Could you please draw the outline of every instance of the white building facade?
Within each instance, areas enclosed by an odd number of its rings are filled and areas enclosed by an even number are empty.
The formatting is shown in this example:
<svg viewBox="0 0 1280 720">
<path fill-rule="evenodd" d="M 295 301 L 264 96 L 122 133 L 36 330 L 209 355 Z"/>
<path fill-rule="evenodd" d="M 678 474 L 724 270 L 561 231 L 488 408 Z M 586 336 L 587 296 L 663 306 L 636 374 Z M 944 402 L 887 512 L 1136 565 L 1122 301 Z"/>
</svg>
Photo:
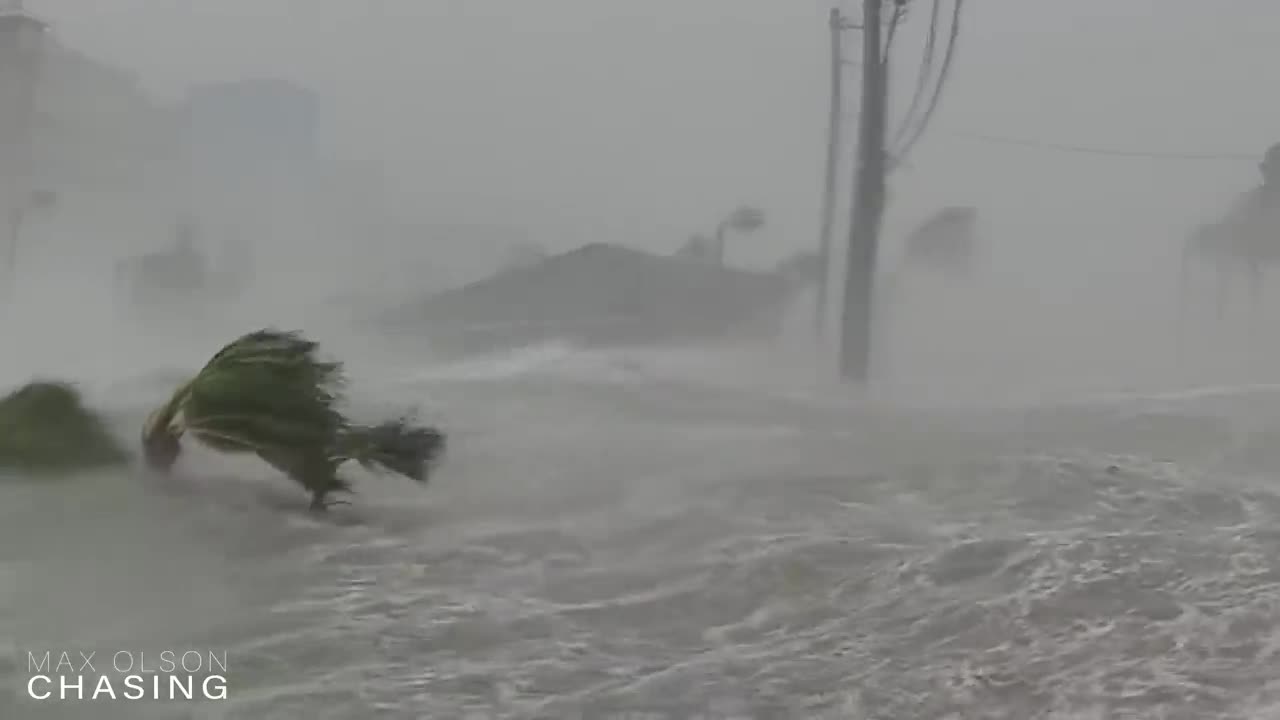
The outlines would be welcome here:
<svg viewBox="0 0 1280 720">
<path fill-rule="evenodd" d="M 320 119 L 320 102 L 312 91 L 287 81 L 274 79 L 253 79 L 191 87 L 179 110 L 188 205 L 207 235 L 218 238 L 222 263 L 244 274 L 259 266 L 288 267 L 287 256 L 321 230 L 315 220 L 320 211 L 316 194 L 319 160 L 317 135 Z"/>
<path fill-rule="evenodd" d="M 172 220 L 175 209 L 172 188 L 176 173 L 177 124 L 175 114 L 150 99 L 132 75 L 89 58 L 59 41 L 54 28 L 25 10 L 17 0 L 0 6 L 0 209 L 6 218 L 29 204 L 33 192 L 53 193 L 55 206 L 28 214 L 23 226 L 19 255 L 38 259 L 44 246 L 56 243 L 59 255 L 108 258 L 150 245 Z"/>
</svg>

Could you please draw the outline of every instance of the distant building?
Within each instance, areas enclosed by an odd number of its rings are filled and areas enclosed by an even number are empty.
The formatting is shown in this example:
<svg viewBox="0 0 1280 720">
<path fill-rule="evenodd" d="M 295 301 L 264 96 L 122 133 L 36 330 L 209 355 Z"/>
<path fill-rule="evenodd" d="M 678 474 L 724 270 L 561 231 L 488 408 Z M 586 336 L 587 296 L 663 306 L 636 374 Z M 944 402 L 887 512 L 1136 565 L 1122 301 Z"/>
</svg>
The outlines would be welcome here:
<svg viewBox="0 0 1280 720">
<path fill-rule="evenodd" d="M 252 79 L 196 86 L 189 91 L 182 107 L 183 129 L 193 179 L 202 185 L 212 183 L 239 186 L 249 183 L 258 191 L 266 186 L 293 185 L 307 182 L 317 172 L 317 134 L 320 118 L 320 103 L 314 92 L 284 80 L 270 79 Z"/>
<path fill-rule="evenodd" d="M 62 44 L 44 21 L 26 11 L 19 0 L 10 0 L 0 7 L 0 145 L 5 153 L 2 174 L 8 177 L 24 172 L 39 180 L 77 186 L 117 187 L 137 179 L 151 167 L 151 162 L 172 150 L 175 126 L 172 115 L 148 98 L 132 75 L 96 61 Z"/>
<path fill-rule="evenodd" d="M 92 59 L 62 44 L 49 24 L 27 11 L 19 0 L 0 3 L 0 209 L 7 213 L 29 201 L 35 191 L 56 192 L 59 218 L 75 217 L 98 228 L 94 245 L 103 246 L 103 236 L 115 233 L 134 238 L 147 233 L 131 223 L 163 203 L 161 190 L 173 184 L 176 128 L 173 114 L 150 99 L 132 75 Z"/>
<path fill-rule="evenodd" d="M 37 155 L 49 180 L 85 190 L 112 191 L 122 187 L 151 189 L 171 185 L 177 168 L 173 161 L 178 129 L 174 113 L 151 99 L 131 74 L 98 62 L 50 38 L 42 65 L 37 104 Z"/>
<path fill-rule="evenodd" d="M 43 50 L 47 25 L 24 10 L 20 2 L 12 2 L 0 7 L 0 206 L 7 218 L 21 203 L 31 186 L 33 169 L 32 145 L 36 118 L 36 94 L 43 57 Z"/>
<path fill-rule="evenodd" d="M 224 260 L 245 273 L 275 252 L 285 255 L 289 243 L 270 241 L 315 233 L 316 181 L 319 171 L 317 136 L 320 123 L 320 102 L 315 92 L 285 80 L 261 78 L 200 85 L 190 88 L 179 109 L 186 167 L 188 207 L 207 229 L 211 240 L 221 245 Z"/>
</svg>

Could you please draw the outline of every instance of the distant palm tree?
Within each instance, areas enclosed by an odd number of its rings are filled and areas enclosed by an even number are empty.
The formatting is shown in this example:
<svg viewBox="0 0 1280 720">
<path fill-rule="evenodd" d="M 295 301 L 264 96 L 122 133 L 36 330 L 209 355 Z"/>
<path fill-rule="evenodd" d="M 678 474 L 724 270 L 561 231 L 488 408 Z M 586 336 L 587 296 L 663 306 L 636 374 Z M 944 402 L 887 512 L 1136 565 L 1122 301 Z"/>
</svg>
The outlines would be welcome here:
<svg viewBox="0 0 1280 720">
<path fill-rule="evenodd" d="M 761 209 L 751 206 L 740 206 L 727 215 L 717 226 L 714 237 L 714 260 L 721 265 L 725 264 L 726 250 L 725 234 L 730 230 L 740 234 L 751 234 L 763 227 L 765 223 L 765 214 Z"/>
</svg>

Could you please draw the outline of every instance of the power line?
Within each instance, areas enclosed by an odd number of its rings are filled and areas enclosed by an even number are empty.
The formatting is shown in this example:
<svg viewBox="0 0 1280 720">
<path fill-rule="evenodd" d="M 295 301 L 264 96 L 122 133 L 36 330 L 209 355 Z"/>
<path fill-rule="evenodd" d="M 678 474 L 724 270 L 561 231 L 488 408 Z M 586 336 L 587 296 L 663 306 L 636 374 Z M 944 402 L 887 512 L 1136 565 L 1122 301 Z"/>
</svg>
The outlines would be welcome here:
<svg viewBox="0 0 1280 720">
<path fill-rule="evenodd" d="M 930 99 L 922 117 L 902 146 L 895 154 L 895 162 L 900 162 L 906 159 L 911 151 L 924 135 L 939 105 L 942 94 L 948 81 L 960 30 L 960 18 L 962 13 L 964 0 L 953 0 L 953 10 L 950 31 L 939 74 Z"/>
<path fill-rule="evenodd" d="M 1024 147 L 1070 153 L 1152 159 L 1194 160 L 1257 160 L 1256 153 L 1166 152 L 1162 151 L 1109 148 L 1022 138 L 1018 138 L 971 132 L 951 132 L 947 134 L 987 143 Z"/>
<path fill-rule="evenodd" d="M 887 36 L 885 40 L 881 58 L 881 62 L 887 64 L 889 61 L 893 45 L 898 29 L 905 19 L 907 12 L 907 5 L 905 0 L 894 4 L 890 21 L 890 25 Z"/>
<path fill-rule="evenodd" d="M 898 144 L 905 138 L 910 129 L 919 106 L 924 97 L 930 76 L 932 76 L 937 36 L 938 23 L 941 6 L 941 0 L 933 0 L 929 26 L 922 60 L 918 69 L 916 85 L 908 107 L 903 115 L 901 123 L 894 136 L 894 143 Z"/>
</svg>

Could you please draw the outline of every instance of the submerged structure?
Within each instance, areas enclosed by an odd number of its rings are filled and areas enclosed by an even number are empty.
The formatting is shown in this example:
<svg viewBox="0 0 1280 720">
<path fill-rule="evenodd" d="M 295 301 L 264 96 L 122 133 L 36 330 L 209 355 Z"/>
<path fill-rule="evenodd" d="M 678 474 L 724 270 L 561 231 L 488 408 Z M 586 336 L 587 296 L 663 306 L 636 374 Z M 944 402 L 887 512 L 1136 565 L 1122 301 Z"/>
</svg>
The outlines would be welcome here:
<svg viewBox="0 0 1280 720">
<path fill-rule="evenodd" d="M 438 293 L 420 302 L 397 309 L 380 319 L 398 332 L 424 338 L 439 352 L 480 352 L 546 341 L 565 341 L 588 346 L 617 346 L 756 339 L 776 336 L 786 305 L 798 283 L 795 273 L 752 272 L 654 254 L 618 246 L 598 243 L 509 269 L 463 287 Z"/>
</svg>

